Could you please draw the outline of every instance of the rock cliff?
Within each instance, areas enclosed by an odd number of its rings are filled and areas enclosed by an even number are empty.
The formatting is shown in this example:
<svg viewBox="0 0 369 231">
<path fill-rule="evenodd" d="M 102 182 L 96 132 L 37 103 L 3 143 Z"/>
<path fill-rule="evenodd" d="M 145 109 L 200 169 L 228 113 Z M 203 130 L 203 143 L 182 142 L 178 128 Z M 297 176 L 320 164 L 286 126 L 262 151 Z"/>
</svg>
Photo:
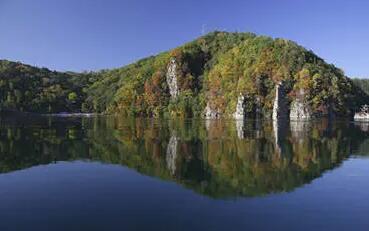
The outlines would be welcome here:
<svg viewBox="0 0 369 231">
<path fill-rule="evenodd" d="M 172 58 L 168 67 L 166 75 L 166 79 L 169 89 L 172 100 L 173 99 L 177 98 L 178 94 L 179 96 L 179 91 L 177 82 L 177 66 L 176 59 L 174 58 Z"/>
<path fill-rule="evenodd" d="M 236 109 L 233 115 L 233 118 L 237 120 L 241 120 L 245 119 L 245 110 L 244 108 L 245 98 L 241 93 L 238 97 L 237 102 Z"/>
<path fill-rule="evenodd" d="M 203 114 L 204 116 L 204 118 L 209 119 L 216 119 L 221 117 L 221 113 L 216 109 L 212 109 L 209 103 L 207 103 L 207 105 L 205 109 Z"/>
<path fill-rule="evenodd" d="M 293 120 L 309 120 L 311 117 L 311 113 L 310 109 L 304 102 L 299 100 L 296 100 L 292 102 L 290 106 L 290 119 Z"/>
<path fill-rule="evenodd" d="M 309 120 L 312 116 L 311 110 L 310 106 L 306 103 L 305 98 L 306 95 L 304 90 L 302 89 L 298 91 L 298 93 L 295 99 L 291 102 L 290 109 L 290 119 L 293 120 Z"/>
<path fill-rule="evenodd" d="M 274 100 L 272 116 L 273 120 L 286 119 L 288 114 L 288 106 L 286 98 L 286 94 L 284 84 L 283 82 L 280 82 L 276 85 L 275 90 L 275 100 Z"/>
<path fill-rule="evenodd" d="M 355 113 L 354 118 L 354 120 L 361 121 L 369 121 L 369 106 L 367 105 L 363 105 L 361 108 L 360 112 Z"/>
</svg>

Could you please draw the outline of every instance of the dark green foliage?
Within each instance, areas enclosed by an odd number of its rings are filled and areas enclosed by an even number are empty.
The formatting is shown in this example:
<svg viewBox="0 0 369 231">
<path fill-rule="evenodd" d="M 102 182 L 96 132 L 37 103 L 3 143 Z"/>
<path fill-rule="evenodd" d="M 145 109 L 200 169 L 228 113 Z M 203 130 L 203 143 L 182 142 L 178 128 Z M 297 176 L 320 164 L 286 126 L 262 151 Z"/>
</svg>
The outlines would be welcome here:
<svg viewBox="0 0 369 231">
<path fill-rule="evenodd" d="M 353 78 L 352 80 L 355 86 L 359 87 L 359 88 L 367 94 L 369 94 L 369 79 L 363 79 L 357 78 Z"/>
<path fill-rule="evenodd" d="M 85 96 L 84 90 L 89 86 L 90 74 L 80 74 L 68 72 L 66 73 L 51 71 L 45 68 L 38 68 L 20 63 L 0 60 L 0 110 L 12 110 L 30 112 L 46 113 L 67 112 L 80 112 Z"/>
</svg>

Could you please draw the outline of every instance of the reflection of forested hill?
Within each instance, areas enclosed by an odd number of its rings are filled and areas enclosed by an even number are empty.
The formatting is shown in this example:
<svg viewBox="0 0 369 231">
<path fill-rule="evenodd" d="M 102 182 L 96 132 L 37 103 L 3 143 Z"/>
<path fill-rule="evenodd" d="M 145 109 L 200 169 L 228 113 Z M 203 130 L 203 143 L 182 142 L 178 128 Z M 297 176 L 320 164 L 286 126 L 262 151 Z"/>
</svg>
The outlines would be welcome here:
<svg viewBox="0 0 369 231">
<path fill-rule="evenodd" d="M 132 168 L 141 173 L 167 180 L 172 180 L 199 193 L 215 197 L 231 197 L 254 196 L 278 192 L 290 191 L 318 177 L 326 170 L 336 167 L 355 150 L 360 150 L 360 154 L 369 153 L 369 146 L 365 145 L 366 133 L 353 125 L 344 123 L 328 123 L 323 121 L 314 123 L 291 123 L 286 125 L 252 122 L 239 124 L 229 121 L 166 121 L 110 118 L 101 117 L 91 118 L 79 118 L 33 117 L 32 125 L 21 122 L 22 118 L 0 117 L 0 172 L 7 172 L 56 161 L 85 159 L 117 164 Z"/>
<path fill-rule="evenodd" d="M 355 122 L 355 125 L 356 129 L 354 130 L 360 130 L 362 133 L 362 135 L 352 135 L 353 138 L 356 142 L 356 146 L 355 144 L 354 148 L 351 153 L 353 155 L 365 156 L 369 156 L 369 136 L 368 138 L 369 130 L 369 123 L 365 122 Z"/>
</svg>

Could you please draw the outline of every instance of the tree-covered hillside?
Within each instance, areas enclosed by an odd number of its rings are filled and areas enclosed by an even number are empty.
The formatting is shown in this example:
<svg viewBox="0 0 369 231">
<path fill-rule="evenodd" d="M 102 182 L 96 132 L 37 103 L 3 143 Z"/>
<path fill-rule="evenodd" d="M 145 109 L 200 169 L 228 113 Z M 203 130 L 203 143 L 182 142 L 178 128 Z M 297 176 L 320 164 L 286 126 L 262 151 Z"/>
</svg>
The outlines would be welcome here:
<svg viewBox="0 0 369 231">
<path fill-rule="evenodd" d="M 186 116 L 191 115 L 198 115 L 202 112 L 205 101 L 203 94 L 202 95 L 207 74 L 217 62 L 219 56 L 246 40 L 256 36 L 249 33 L 222 33 L 211 33 L 185 45 L 149 58 L 144 59 L 125 67 L 109 71 L 100 72 L 102 76 L 89 88 L 87 101 L 93 110 L 102 112 L 147 115 L 156 115 L 169 113 Z M 175 100 L 170 100 L 169 89 L 166 80 L 166 76 L 168 65 L 173 57 L 179 65 L 176 71 L 178 82 L 178 86 L 180 93 Z"/>
<path fill-rule="evenodd" d="M 339 116 L 348 116 L 368 99 L 366 94 L 344 75 L 343 71 L 327 63 L 313 53 L 291 41 L 278 39 L 247 33 L 212 32 L 180 47 L 139 61 L 124 67 L 111 70 L 83 74 L 54 72 L 21 64 L 4 61 L 0 62 L 0 94 L 1 108 L 38 112 L 83 111 L 130 115 L 156 116 L 165 115 L 187 117 L 203 115 L 205 107 L 222 116 L 231 116 L 235 111 L 239 96 L 243 97 L 243 105 L 245 113 L 252 116 L 259 112 L 262 116 L 271 116 L 276 86 L 282 82 L 287 104 L 297 100 L 307 106 L 313 115 L 326 115 L 330 113 Z"/>
<path fill-rule="evenodd" d="M 355 78 L 352 79 L 352 80 L 355 86 L 359 87 L 362 91 L 369 95 L 369 79 Z"/>
<path fill-rule="evenodd" d="M 81 111 L 86 96 L 85 91 L 91 81 L 93 81 L 93 74 L 64 73 L 49 70 L 45 68 L 40 68 L 34 67 L 17 62 L 12 62 L 4 60 L 0 60 L 0 109 L 5 110 L 13 110 L 25 112 L 51 113 L 60 112 L 77 112 Z"/>
</svg>

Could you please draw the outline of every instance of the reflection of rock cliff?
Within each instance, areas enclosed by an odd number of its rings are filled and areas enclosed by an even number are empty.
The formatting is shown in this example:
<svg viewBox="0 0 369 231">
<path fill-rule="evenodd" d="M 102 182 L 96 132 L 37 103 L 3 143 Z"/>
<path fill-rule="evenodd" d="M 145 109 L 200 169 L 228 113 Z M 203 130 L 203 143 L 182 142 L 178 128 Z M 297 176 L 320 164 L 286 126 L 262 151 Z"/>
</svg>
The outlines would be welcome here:
<svg viewBox="0 0 369 231">
<path fill-rule="evenodd" d="M 285 121 L 281 120 L 273 120 L 273 127 L 274 139 L 274 143 L 277 154 L 282 155 L 284 150 L 283 149 L 283 144 L 284 140 L 286 137 L 286 130 L 287 124 Z"/>
<path fill-rule="evenodd" d="M 311 129 L 312 125 L 312 123 L 307 121 L 290 121 L 290 125 L 291 135 L 293 138 L 300 139 L 298 140 L 304 139 L 309 136 L 309 133 Z"/>
<path fill-rule="evenodd" d="M 61 160 L 70 160 L 87 159 L 126 166 L 144 174 L 176 182 L 199 193 L 214 197 L 237 197 L 256 196 L 292 190 L 320 176 L 325 170 L 333 168 L 341 163 L 354 150 L 361 154 L 369 152 L 362 143 L 365 141 L 363 133 L 350 124 L 336 124 L 328 130 L 327 124 L 315 123 L 291 123 L 290 128 L 286 129 L 277 124 L 265 123 L 258 121 L 244 121 L 242 137 L 240 141 L 233 122 L 218 120 L 210 121 L 206 130 L 203 121 L 177 121 L 170 124 L 165 121 L 131 120 L 110 118 L 85 118 L 78 121 L 51 122 L 44 118 L 43 126 L 30 126 L 25 123 L 22 129 L 15 127 L 0 128 L 0 171 L 6 172 Z"/>
<path fill-rule="evenodd" d="M 175 175 L 176 171 L 176 166 L 177 152 L 178 138 L 175 136 L 177 135 L 172 135 L 170 138 L 167 148 L 166 154 L 166 158 L 167 166 L 170 171 L 171 175 Z"/>
<path fill-rule="evenodd" d="M 361 131 L 365 132 L 369 132 L 369 123 L 365 122 L 355 122 L 355 124 L 359 129 L 360 127 Z"/>
<path fill-rule="evenodd" d="M 236 125 L 237 135 L 239 139 L 243 139 L 244 137 L 244 127 L 245 121 L 243 120 L 236 120 L 235 123 L 236 121 Z"/>
</svg>

